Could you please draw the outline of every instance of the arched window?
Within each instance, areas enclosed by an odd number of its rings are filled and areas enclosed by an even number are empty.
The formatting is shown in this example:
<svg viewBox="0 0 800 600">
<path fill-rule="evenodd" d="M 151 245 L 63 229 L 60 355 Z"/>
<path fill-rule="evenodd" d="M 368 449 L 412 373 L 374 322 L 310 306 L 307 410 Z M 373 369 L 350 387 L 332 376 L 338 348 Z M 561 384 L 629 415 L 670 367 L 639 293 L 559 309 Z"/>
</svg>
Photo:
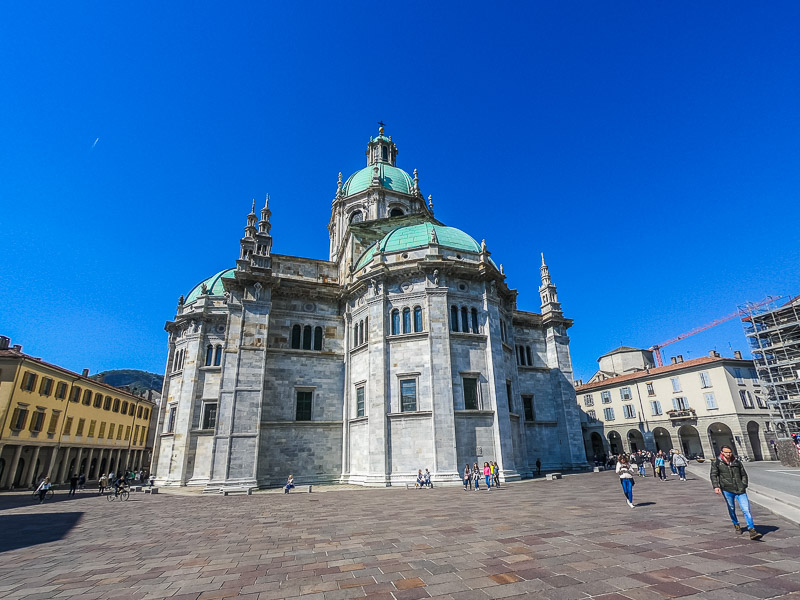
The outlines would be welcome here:
<svg viewBox="0 0 800 600">
<path fill-rule="evenodd" d="M 368 317 L 365 317 L 364 322 L 364 336 L 363 338 L 364 342 L 368 342 L 369 334 L 369 332 Z"/>
<path fill-rule="evenodd" d="M 207 366 L 211 366 L 213 361 L 213 346 L 210 344 L 207 345 L 206 354 L 206 358 L 205 365 Z"/>
<path fill-rule="evenodd" d="M 360 345 L 364 343 L 364 322 L 363 320 L 358 323 L 357 327 L 358 327 L 357 341 L 358 345 Z"/>
<path fill-rule="evenodd" d="M 301 327 L 299 324 L 295 324 L 292 329 L 291 340 L 291 348 L 295 349 L 299 349 L 301 346 Z"/>
<path fill-rule="evenodd" d="M 527 364 L 528 366 L 532 366 L 532 355 L 530 346 L 526 346 L 525 348 L 526 352 Z"/>
<path fill-rule="evenodd" d="M 93 407 L 96 408 L 100 408 L 102 404 L 103 397 L 101 393 L 96 393 L 94 397 Z"/>
<path fill-rule="evenodd" d="M 91 403 L 92 397 L 93 395 L 91 391 L 92 390 L 86 389 L 83 394 L 82 404 L 88 407 Z"/>
<path fill-rule="evenodd" d="M 115 398 L 113 404 L 113 412 L 119 412 L 120 404 L 120 400 L 117 398 Z"/>
<path fill-rule="evenodd" d="M 312 329 L 310 325 L 305 325 L 303 329 L 303 349 L 310 350 L 312 346 Z"/>
<path fill-rule="evenodd" d="M 403 333 L 411 333 L 411 313 L 410 308 L 407 307 L 403 309 Z"/>
<path fill-rule="evenodd" d="M 472 332 L 478 334 L 479 332 L 478 319 L 478 313 L 476 308 L 471 308 L 471 318 Z"/>
<path fill-rule="evenodd" d="M 126 414 L 128 410 L 128 403 L 127 401 L 123 401 L 122 403 L 121 412 L 122 414 Z"/>
<path fill-rule="evenodd" d="M 222 350 L 222 345 L 217 345 L 215 349 L 214 364 L 214 366 L 220 366 L 221 364 Z"/>
<path fill-rule="evenodd" d="M 105 396 L 104 400 L 103 409 L 107 411 L 111 409 L 111 406 L 112 400 L 110 396 Z"/>
<path fill-rule="evenodd" d="M 393 309 L 391 312 L 391 334 L 396 336 L 399 332 L 400 327 L 399 310 L 397 309 Z"/>
<path fill-rule="evenodd" d="M 423 330 L 422 323 L 422 310 L 420 306 L 416 306 L 414 309 L 414 332 L 420 332 Z"/>
<path fill-rule="evenodd" d="M 458 309 L 454 304 L 451 308 L 451 330 L 458 333 Z"/>
<path fill-rule="evenodd" d="M 382 160 L 384 161 L 388 161 L 388 149 L 386 146 L 382 146 L 381 148 L 382 154 Z"/>
<path fill-rule="evenodd" d="M 320 351 L 322 350 L 323 332 L 322 327 L 318 326 L 314 330 L 313 350 Z"/>
<path fill-rule="evenodd" d="M 403 216 L 404 214 L 403 210 L 399 208 L 394 208 L 390 210 L 390 214 L 389 215 L 390 217 L 394 217 Z"/>
<path fill-rule="evenodd" d="M 131 402 L 128 408 L 128 415 L 130 416 L 134 416 L 135 406 L 135 404 Z"/>
<path fill-rule="evenodd" d="M 353 347 L 360 345 L 359 338 L 359 324 L 357 321 L 353 326 L 353 332 L 352 343 Z"/>
<path fill-rule="evenodd" d="M 469 332 L 468 311 L 466 307 L 461 307 L 461 330 L 464 332 Z"/>
<path fill-rule="evenodd" d="M 142 416 L 143 406 L 139 405 L 137 409 L 137 418 L 141 418 Z"/>
</svg>

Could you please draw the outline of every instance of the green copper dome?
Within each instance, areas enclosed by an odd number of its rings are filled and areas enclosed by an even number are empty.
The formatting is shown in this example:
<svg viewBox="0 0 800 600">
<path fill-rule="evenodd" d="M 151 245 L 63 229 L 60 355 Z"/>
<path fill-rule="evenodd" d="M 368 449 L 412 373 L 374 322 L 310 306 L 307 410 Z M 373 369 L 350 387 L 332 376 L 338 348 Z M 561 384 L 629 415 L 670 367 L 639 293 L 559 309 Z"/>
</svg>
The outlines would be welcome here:
<svg viewBox="0 0 800 600">
<path fill-rule="evenodd" d="M 355 173 L 348 178 L 343 187 L 343 195 L 348 196 L 360 192 L 368 188 L 371 183 L 373 175 L 373 168 L 378 167 L 380 180 L 383 187 L 395 191 L 411 195 L 413 187 L 413 180 L 410 175 L 403 170 L 386 163 L 379 162 L 374 165 L 371 165 L 360 170 Z"/>
<path fill-rule="evenodd" d="M 224 291 L 222 280 L 224 278 L 233 278 L 235 269 L 230 269 L 224 270 L 199 283 L 191 290 L 184 303 L 188 304 L 196 300 L 201 293 L 203 283 L 207 286 L 208 292 L 210 295 L 219 296 L 223 295 Z"/>
<path fill-rule="evenodd" d="M 426 222 L 419 224 L 400 227 L 392 231 L 367 249 L 357 263 L 356 270 L 360 269 L 368 263 L 379 249 L 383 252 L 395 252 L 424 247 L 430 244 L 432 231 L 436 232 L 437 241 L 440 246 L 452 249 L 478 253 L 482 250 L 480 245 L 469 235 L 458 229 Z"/>
</svg>

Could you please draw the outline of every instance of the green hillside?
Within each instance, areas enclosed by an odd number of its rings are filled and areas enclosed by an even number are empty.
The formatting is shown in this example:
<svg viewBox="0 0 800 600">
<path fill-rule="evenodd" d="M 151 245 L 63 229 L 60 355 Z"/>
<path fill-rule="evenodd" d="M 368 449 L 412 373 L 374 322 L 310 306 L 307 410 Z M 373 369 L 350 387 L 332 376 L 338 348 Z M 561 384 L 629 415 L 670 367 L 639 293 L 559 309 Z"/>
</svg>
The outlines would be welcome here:
<svg viewBox="0 0 800 600">
<path fill-rule="evenodd" d="M 147 390 L 153 390 L 160 393 L 163 385 L 163 376 L 145 371 L 130 369 L 122 369 L 118 370 L 110 370 L 91 376 L 94 378 L 104 377 L 104 382 L 115 387 L 122 387 L 127 386 L 135 393 L 140 393 Z"/>
</svg>

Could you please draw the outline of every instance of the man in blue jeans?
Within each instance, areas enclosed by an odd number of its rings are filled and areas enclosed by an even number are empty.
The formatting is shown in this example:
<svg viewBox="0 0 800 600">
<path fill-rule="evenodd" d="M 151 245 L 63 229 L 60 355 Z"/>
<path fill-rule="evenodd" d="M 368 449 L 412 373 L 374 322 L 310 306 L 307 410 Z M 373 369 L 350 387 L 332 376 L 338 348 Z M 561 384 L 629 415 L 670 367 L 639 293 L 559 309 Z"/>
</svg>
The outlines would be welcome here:
<svg viewBox="0 0 800 600">
<path fill-rule="evenodd" d="M 748 478 L 744 467 L 739 459 L 734 456 L 733 451 L 729 446 L 723 446 L 719 457 L 712 462 L 711 469 L 711 482 L 716 494 L 722 495 L 725 499 L 731 520 L 737 533 L 743 533 L 736 514 L 735 503 L 738 503 L 746 520 L 751 540 L 758 540 L 763 536 L 756 531 L 750 509 L 750 505 L 746 490 L 748 483 Z"/>
</svg>

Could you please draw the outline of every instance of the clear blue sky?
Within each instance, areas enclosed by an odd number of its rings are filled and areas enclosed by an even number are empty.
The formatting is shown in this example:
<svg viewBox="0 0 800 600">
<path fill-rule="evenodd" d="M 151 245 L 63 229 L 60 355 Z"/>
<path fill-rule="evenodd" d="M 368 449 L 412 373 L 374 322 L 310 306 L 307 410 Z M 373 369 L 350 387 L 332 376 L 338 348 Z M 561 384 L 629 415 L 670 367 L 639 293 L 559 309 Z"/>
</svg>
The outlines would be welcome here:
<svg viewBox="0 0 800 600">
<path fill-rule="evenodd" d="M 275 253 L 327 258 L 327 225 L 339 170 L 346 176 L 363 166 L 366 143 L 382 119 L 399 147 L 398 165 L 409 171 L 418 168 L 423 194 L 433 194 L 437 218 L 482 239 L 519 293 L 519 309 L 538 311 L 539 253 L 544 251 L 566 315 L 575 320 L 571 335 L 576 377 L 591 376 L 598 356 L 620 344 L 647 346 L 734 311 L 739 303 L 772 294 L 800 294 L 798 227 L 800 180 L 800 2 L 723 2 L 289 3 L 7 3 L 0 14 L 0 330 L 31 353 L 72 369 L 139 368 L 163 373 L 167 346 L 163 323 L 173 317 L 177 299 L 201 279 L 234 264 L 250 201 L 270 192 Z M 692 359 L 714 347 L 727 354 L 746 345 L 739 322 L 734 320 L 666 350 Z"/>
</svg>

